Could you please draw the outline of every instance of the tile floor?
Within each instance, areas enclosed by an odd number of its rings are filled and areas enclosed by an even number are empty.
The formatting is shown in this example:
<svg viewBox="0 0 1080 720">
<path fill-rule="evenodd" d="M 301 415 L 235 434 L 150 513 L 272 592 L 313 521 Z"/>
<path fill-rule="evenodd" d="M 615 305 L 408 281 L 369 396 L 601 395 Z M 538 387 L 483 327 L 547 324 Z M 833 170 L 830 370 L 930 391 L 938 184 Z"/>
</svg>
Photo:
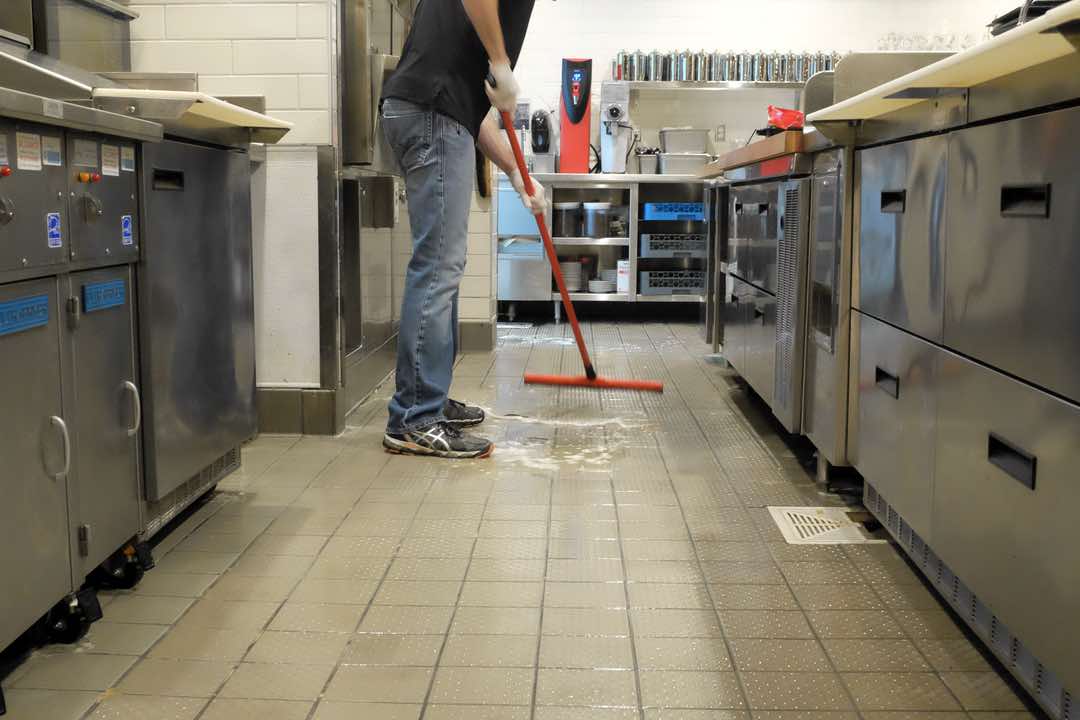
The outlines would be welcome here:
<svg viewBox="0 0 1080 720">
<path fill-rule="evenodd" d="M 488 461 L 453 462 L 389 456 L 379 449 L 387 387 L 356 413 L 340 438 L 261 437 L 244 449 L 244 469 L 220 484 L 219 492 L 156 547 L 158 565 L 135 591 L 103 597 L 105 617 L 78 646 L 41 649 L 3 681 L 11 720 L 679 720 L 1012 719 L 1030 717 L 1021 698 L 969 640 L 891 546 L 799 547 L 785 545 L 763 506 L 836 503 L 818 491 L 763 413 L 728 372 L 703 362 L 705 349 L 692 326 L 594 324 L 586 328 L 599 367 L 609 376 L 663 379 L 666 395 L 522 386 L 521 372 L 578 372 L 576 353 L 564 327 L 503 328 L 496 353 L 465 356 L 457 368 L 454 395 L 487 406 L 492 416 L 482 429 L 499 444 Z"/>
</svg>

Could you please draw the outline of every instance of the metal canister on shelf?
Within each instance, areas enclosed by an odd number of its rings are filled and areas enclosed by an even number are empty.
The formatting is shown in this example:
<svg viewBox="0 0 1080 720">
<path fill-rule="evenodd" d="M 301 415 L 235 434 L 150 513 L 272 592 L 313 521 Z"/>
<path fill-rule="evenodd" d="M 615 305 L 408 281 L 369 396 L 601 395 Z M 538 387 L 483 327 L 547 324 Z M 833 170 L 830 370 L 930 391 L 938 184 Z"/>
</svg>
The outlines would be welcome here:
<svg viewBox="0 0 1080 720">
<path fill-rule="evenodd" d="M 754 79 L 757 81 L 768 81 L 768 54 L 763 51 L 759 51 L 756 55 L 756 70 Z"/>
<path fill-rule="evenodd" d="M 663 80 L 663 70 L 665 57 L 663 53 L 655 50 L 649 53 L 647 65 L 648 80 L 655 81 Z"/>
<path fill-rule="evenodd" d="M 625 79 L 626 59 L 626 51 L 621 50 L 616 53 L 613 63 L 612 77 L 615 79 L 621 80 Z"/>
<path fill-rule="evenodd" d="M 736 80 L 745 81 L 753 79 L 752 58 L 751 54 L 743 52 L 738 55 L 737 75 Z"/>
<path fill-rule="evenodd" d="M 703 50 L 693 54 L 691 78 L 690 79 L 696 82 L 700 82 L 707 79 L 707 55 Z"/>
<path fill-rule="evenodd" d="M 726 61 L 724 67 L 724 76 L 721 78 L 726 81 L 733 81 L 737 79 L 738 73 L 739 55 L 733 52 L 728 52 Z"/>
<path fill-rule="evenodd" d="M 766 75 L 765 80 L 772 82 L 778 80 L 779 72 L 779 53 L 773 53 L 768 55 L 766 62 Z"/>
<path fill-rule="evenodd" d="M 837 66 L 843 55 L 838 52 L 833 52 L 831 57 L 831 61 L 830 68 L 835 71 Z"/>
<path fill-rule="evenodd" d="M 640 50 L 635 50 L 633 56 L 634 58 L 635 74 L 634 80 L 647 80 L 646 73 L 647 53 Z"/>
<path fill-rule="evenodd" d="M 691 53 L 688 51 L 680 51 L 677 56 L 677 66 L 674 79 L 680 81 L 686 81 L 690 79 L 691 65 Z"/>
<path fill-rule="evenodd" d="M 675 80 L 678 72 L 678 52 L 673 51 L 666 54 L 665 65 L 664 80 L 669 81 Z"/>
</svg>

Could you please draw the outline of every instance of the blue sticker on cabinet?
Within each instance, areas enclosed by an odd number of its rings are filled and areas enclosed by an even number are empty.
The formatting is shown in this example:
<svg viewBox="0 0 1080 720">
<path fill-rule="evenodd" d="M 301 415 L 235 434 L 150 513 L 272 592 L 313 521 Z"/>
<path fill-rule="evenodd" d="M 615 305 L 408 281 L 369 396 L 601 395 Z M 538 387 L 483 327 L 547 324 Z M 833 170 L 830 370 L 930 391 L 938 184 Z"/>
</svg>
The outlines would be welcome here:
<svg viewBox="0 0 1080 720">
<path fill-rule="evenodd" d="M 123 306 L 126 300 L 126 286 L 124 280 L 117 280 L 83 285 L 83 310 L 87 313 Z"/>
<path fill-rule="evenodd" d="M 28 297 L 6 302 L 0 304 L 0 336 L 8 335 L 28 330 L 34 328 L 48 325 L 50 316 L 49 305 L 49 297 L 45 295 Z"/>
<path fill-rule="evenodd" d="M 133 221 L 131 215 L 123 215 L 121 218 L 121 230 L 122 246 L 133 246 Z"/>
<path fill-rule="evenodd" d="M 48 247 L 54 249 L 62 247 L 63 243 L 62 238 L 61 215 L 57 212 L 46 214 L 46 223 Z"/>
</svg>

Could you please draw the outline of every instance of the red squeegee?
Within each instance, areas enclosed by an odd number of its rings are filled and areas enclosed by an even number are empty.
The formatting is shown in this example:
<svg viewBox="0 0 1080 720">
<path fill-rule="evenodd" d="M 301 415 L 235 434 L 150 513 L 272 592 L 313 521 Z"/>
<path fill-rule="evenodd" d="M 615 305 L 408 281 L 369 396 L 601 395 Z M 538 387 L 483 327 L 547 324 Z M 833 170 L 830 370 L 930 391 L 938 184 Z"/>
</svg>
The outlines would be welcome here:
<svg viewBox="0 0 1080 720">
<path fill-rule="evenodd" d="M 585 376 L 564 376 L 525 373 L 524 380 L 527 384 L 588 387 L 658 392 L 663 393 L 663 383 L 655 381 L 610 379 L 597 376 L 584 341 L 574 307 L 566 287 L 550 232 L 546 224 L 542 213 L 537 213 L 535 217 L 552 269 L 555 280 L 583 362 Z M 513 129 L 513 124 L 509 113 L 501 112 L 502 120 L 527 194 L 531 196 L 533 191 L 533 185 L 525 164 L 523 153 Z"/>
</svg>

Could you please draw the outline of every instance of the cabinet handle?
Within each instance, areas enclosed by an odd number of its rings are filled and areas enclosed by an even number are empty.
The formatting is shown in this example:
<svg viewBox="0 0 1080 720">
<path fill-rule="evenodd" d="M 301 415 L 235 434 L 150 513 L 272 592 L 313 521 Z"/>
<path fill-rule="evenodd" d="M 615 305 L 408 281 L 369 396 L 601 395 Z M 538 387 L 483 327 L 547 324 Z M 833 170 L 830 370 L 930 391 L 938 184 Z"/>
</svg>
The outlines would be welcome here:
<svg viewBox="0 0 1080 720">
<path fill-rule="evenodd" d="M 1050 204 L 1051 184 L 1045 184 L 1005 186 L 1001 187 L 1000 212 L 1002 216 L 1013 217 L 1037 217 L 1048 218 L 1050 214 Z"/>
<path fill-rule="evenodd" d="M 753 309 L 753 315 L 754 319 L 762 319 L 762 324 L 765 325 L 765 312 L 761 309 L 755 305 Z"/>
<path fill-rule="evenodd" d="M 154 168 L 153 172 L 152 185 L 153 189 L 161 191 L 184 191 L 184 172 L 182 171 Z"/>
<path fill-rule="evenodd" d="M 140 431 L 142 420 L 141 396 L 137 386 L 132 381 L 125 381 L 122 386 L 131 393 L 135 419 L 132 427 L 127 430 L 128 437 L 133 437 Z"/>
<path fill-rule="evenodd" d="M 899 377 L 888 372 L 879 367 L 875 366 L 875 385 L 884 392 L 896 399 L 899 399 L 900 390 L 899 385 Z"/>
<path fill-rule="evenodd" d="M 50 419 L 51 424 L 59 429 L 64 447 L 64 464 L 60 472 L 51 475 L 55 481 L 65 478 L 69 474 L 71 465 L 71 448 L 70 437 L 67 426 L 64 420 L 57 416 L 52 416 Z"/>
<path fill-rule="evenodd" d="M 898 214 L 904 214 L 906 207 L 906 189 L 888 190 L 881 192 L 880 201 L 880 211 L 883 213 Z"/>
<path fill-rule="evenodd" d="M 1035 490 L 1037 458 L 1021 449 L 995 433 L 990 433 L 988 439 L 988 446 L 987 457 L 990 463 L 998 467 L 1011 477 L 1029 489 Z"/>
</svg>

